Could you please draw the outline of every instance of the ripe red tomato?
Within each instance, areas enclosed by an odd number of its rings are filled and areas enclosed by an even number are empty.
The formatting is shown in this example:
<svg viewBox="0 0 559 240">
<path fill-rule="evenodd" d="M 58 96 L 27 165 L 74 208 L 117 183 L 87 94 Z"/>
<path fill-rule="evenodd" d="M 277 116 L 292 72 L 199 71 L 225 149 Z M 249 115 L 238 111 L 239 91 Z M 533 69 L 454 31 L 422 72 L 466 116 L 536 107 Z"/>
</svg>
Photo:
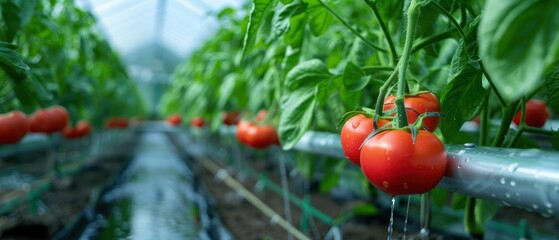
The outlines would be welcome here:
<svg viewBox="0 0 559 240">
<path fill-rule="evenodd" d="M 91 131 L 91 124 L 87 121 L 83 120 L 79 120 L 76 124 L 74 128 L 73 128 L 69 125 L 65 127 L 62 131 L 62 135 L 67 139 L 75 139 L 87 136 Z"/>
<path fill-rule="evenodd" d="M 412 134 L 404 130 L 387 130 L 376 135 L 365 143 L 361 151 L 361 167 L 363 172 L 369 181 L 376 187 L 385 192 L 394 196 L 400 195 L 419 194 L 429 191 L 436 186 L 445 174 L 447 162 L 446 154 L 444 146 L 440 140 L 433 134 L 427 131 L 420 130 L 416 136 L 415 145 L 412 141 Z"/>
<path fill-rule="evenodd" d="M 69 115 L 65 108 L 61 106 L 54 106 L 47 109 L 42 109 L 33 114 L 29 120 L 30 128 L 31 132 L 35 132 L 51 134 L 52 133 L 61 131 L 65 128 L 68 123 L 69 119 Z"/>
<path fill-rule="evenodd" d="M 251 147 L 258 149 L 262 149 L 274 144 L 274 143 L 278 137 L 275 128 L 270 125 L 265 125 L 261 126 L 257 125 L 253 125 L 248 128 L 245 135 L 246 144 Z"/>
<path fill-rule="evenodd" d="M 177 114 L 173 114 L 173 115 L 168 116 L 166 120 L 169 125 L 173 126 L 178 125 L 182 122 L 182 118 L 181 116 Z"/>
<path fill-rule="evenodd" d="M 355 165 L 360 166 L 360 147 L 368 135 L 374 131 L 373 124 L 373 119 L 369 118 L 362 114 L 359 114 L 346 121 L 342 128 L 340 135 L 341 144 L 345 155 L 347 159 Z M 383 119 L 379 119 L 378 123 L 378 127 L 381 127 L 390 121 Z"/>
<path fill-rule="evenodd" d="M 541 127 L 545 124 L 548 119 L 550 115 L 549 111 L 544 102 L 540 100 L 535 99 L 531 99 L 526 102 L 526 108 L 525 124 L 532 127 Z M 518 126 L 520 123 L 522 111 L 518 111 L 513 120 L 514 124 Z"/>
<path fill-rule="evenodd" d="M 249 127 L 250 129 L 253 125 L 253 123 L 249 121 L 244 120 L 240 120 L 238 124 L 237 125 L 237 130 L 236 134 L 238 141 L 244 144 L 247 144 L 247 138 L 246 138 Z"/>
<path fill-rule="evenodd" d="M 222 120 L 225 125 L 234 125 L 238 123 L 240 119 L 240 115 L 239 112 L 224 112 L 222 115 Z"/>
<path fill-rule="evenodd" d="M 69 115 L 67 111 L 64 107 L 60 106 L 55 106 L 48 109 L 50 115 L 51 123 L 52 121 L 51 130 L 53 132 L 57 132 L 61 131 L 65 128 L 69 121 Z"/>
<path fill-rule="evenodd" d="M 29 125 L 27 117 L 22 112 L 14 111 L 9 113 L 0 115 L 0 144 L 13 144 L 18 142 L 26 135 L 29 130 Z"/>
<path fill-rule="evenodd" d="M 91 131 L 92 127 L 90 123 L 88 121 L 84 120 L 79 120 L 81 121 L 78 121 L 75 127 L 76 130 L 81 137 L 84 137 L 88 135 Z"/>
<path fill-rule="evenodd" d="M 127 118 L 123 117 L 112 117 L 105 120 L 105 127 L 109 129 L 114 128 L 127 128 L 129 124 L 129 122 Z"/>
<path fill-rule="evenodd" d="M 438 112 L 440 111 L 438 99 L 434 94 L 430 93 L 424 93 L 414 96 L 409 96 L 405 97 L 404 102 L 406 109 L 407 116 L 409 124 L 412 124 L 417 120 L 418 116 L 426 112 Z M 439 117 L 428 117 L 423 119 L 423 125 L 426 129 L 430 131 L 434 131 L 438 125 Z M 395 108 L 395 96 L 390 96 L 385 99 L 384 104 L 383 110 L 386 111 Z"/>
<path fill-rule="evenodd" d="M 193 127 L 200 128 L 204 126 L 205 124 L 204 119 L 201 117 L 196 117 L 191 120 L 191 124 Z"/>
</svg>

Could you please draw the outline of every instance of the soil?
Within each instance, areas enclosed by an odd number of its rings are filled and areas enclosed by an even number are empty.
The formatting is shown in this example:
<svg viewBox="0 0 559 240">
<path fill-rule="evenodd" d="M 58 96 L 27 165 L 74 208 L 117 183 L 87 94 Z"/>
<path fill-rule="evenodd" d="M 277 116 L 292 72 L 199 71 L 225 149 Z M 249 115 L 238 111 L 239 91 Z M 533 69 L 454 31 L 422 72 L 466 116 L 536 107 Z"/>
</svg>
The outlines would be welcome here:
<svg viewBox="0 0 559 240">
<path fill-rule="evenodd" d="M 215 178 L 213 174 L 205 169 L 199 168 L 197 170 L 203 183 L 215 199 L 215 205 L 223 222 L 235 237 L 237 239 L 288 239 L 287 233 L 281 226 L 271 223 L 270 219 L 248 202 L 243 199 L 226 185 Z M 367 219 L 353 220 L 343 225 L 340 230 L 344 239 L 386 239 L 389 217 L 382 214 L 377 217 Z M 312 206 L 333 218 L 350 209 L 357 202 L 352 202 L 341 204 L 334 201 L 327 195 L 312 192 L 310 193 Z M 260 198 L 265 203 L 277 213 L 285 218 L 284 209 L 284 204 L 281 196 L 269 191 L 258 192 L 254 190 L 255 180 L 247 177 L 242 183 L 244 187 Z M 305 234 L 313 239 L 324 239 L 330 230 L 330 226 L 314 219 L 310 225 L 315 225 L 315 228 Z M 296 206 L 291 203 L 291 213 L 294 227 L 299 228 L 301 217 L 301 210 Z M 251 167 L 258 171 L 265 171 L 263 165 L 250 163 Z M 279 177 L 275 176 L 270 179 L 279 185 Z M 398 231 L 394 231 L 394 238 L 401 235 Z M 229 174 L 233 175 L 229 168 Z M 411 236 L 407 239 L 413 239 Z M 289 188 L 293 189 L 294 185 Z"/>
<path fill-rule="evenodd" d="M 119 151 L 124 149 L 120 147 L 118 152 L 105 153 L 101 156 L 88 159 L 86 164 L 77 172 L 71 176 L 61 177 L 57 178 L 49 189 L 38 198 L 38 209 L 37 213 L 32 213 L 29 203 L 22 204 L 5 215 L 0 216 L 0 239 L 50 239 L 67 225 L 73 221 L 83 209 L 90 202 L 94 192 L 101 190 L 107 180 L 114 176 L 123 165 L 129 156 L 121 154 L 129 151 Z M 47 172 L 44 160 L 48 153 L 44 152 L 41 154 L 27 154 L 16 160 L 20 162 L 25 158 L 26 168 L 25 174 L 39 173 L 34 176 L 40 176 Z M 12 164 L 13 161 L 4 161 L 5 165 Z M 133 145 L 125 145 L 128 149 Z M 0 198 L 4 196 L 0 194 Z"/>
</svg>

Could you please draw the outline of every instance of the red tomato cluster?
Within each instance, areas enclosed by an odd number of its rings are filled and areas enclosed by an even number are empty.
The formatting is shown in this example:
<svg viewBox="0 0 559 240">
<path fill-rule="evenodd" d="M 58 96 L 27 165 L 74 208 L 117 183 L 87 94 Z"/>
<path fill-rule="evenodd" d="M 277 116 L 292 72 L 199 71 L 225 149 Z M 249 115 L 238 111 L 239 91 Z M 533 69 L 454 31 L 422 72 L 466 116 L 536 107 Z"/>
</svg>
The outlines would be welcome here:
<svg viewBox="0 0 559 240">
<path fill-rule="evenodd" d="M 445 174 L 447 161 L 445 148 L 437 136 L 430 132 L 436 129 L 438 122 L 438 117 L 431 117 L 423 119 L 423 127 L 430 131 L 419 130 L 414 141 L 410 129 L 388 129 L 377 134 L 363 143 L 369 134 L 374 131 L 372 119 L 360 114 L 349 119 L 342 128 L 340 136 L 342 147 L 347 158 L 354 164 L 360 167 L 370 183 L 385 192 L 394 196 L 400 195 L 425 193 L 435 187 Z M 413 124 L 422 113 L 429 112 L 439 112 L 439 104 L 437 98 L 431 93 L 418 94 L 420 95 L 406 97 L 404 101 L 409 124 Z M 395 97 L 390 95 L 384 102 L 384 111 L 395 108 L 394 102 Z M 385 119 L 379 119 L 377 127 L 382 127 L 389 122 Z"/>
<path fill-rule="evenodd" d="M 526 106 L 525 123 L 527 126 L 536 127 L 540 127 L 544 126 L 550 115 L 549 111 L 544 102 L 539 100 L 531 99 L 526 102 Z M 513 120 L 514 124 L 518 126 L 520 124 L 522 111 L 518 111 Z"/>
<path fill-rule="evenodd" d="M 269 125 L 257 125 L 252 122 L 244 120 L 240 120 L 237 126 L 237 132 L 236 134 L 238 141 L 250 147 L 258 149 L 263 149 L 268 147 L 272 145 L 280 145 L 279 139 L 276 130 L 273 126 Z"/>
<path fill-rule="evenodd" d="M 47 109 L 42 109 L 38 111 L 30 117 L 29 122 L 31 132 L 40 133 L 45 133 L 49 134 L 61 131 L 65 128 L 69 121 L 69 115 L 67 111 L 64 107 L 60 106 L 54 106 Z"/>
<path fill-rule="evenodd" d="M 169 116 L 166 118 L 167 123 L 172 126 L 180 125 L 182 121 L 182 117 L 178 114 L 174 114 Z"/>
<path fill-rule="evenodd" d="M 9 113 L 0 115 L 0 144 L 14 144 L 18 142 L 26 135 L 29 130 L 29 124 L 26 115 L 18 111 L 14 111 Z"/>
<path fill-rule="evenodd" d="M 240 120 L 240 116 L 239 112 L 225 112 L 222 114 L 222 118 L 223 124 L 228 125 L 234 125 L 238 124 L 239 120 Z"/>
<path fill-rule="evenodd" d="M 127 118 L 123 117 L 112 117 L 105 120 L 105 127 L 109 129 L 116 128 L 127 128 L 129 124 L 129 122 Z"/>
<path fill-rule="evenodd" d="M 205 126 L 205 122 L 203 118 L 201 117 L 196 117 L 191 120 L 191 126 L 195 127 L 196 128 L 201 128 Z"/>
<path fill-rule="evenodd" d="M 81 138 L 86 136 L 90 133 L 92 128 L 90 123 L 88 121 L 84 120 L 80 120 L 80 122 L 79 120 L 73 129 L 70 125 L 69 125 L 65 127 L 62 131 L 62 135 L 67 139 L 76 139 Z"/>
</svg>

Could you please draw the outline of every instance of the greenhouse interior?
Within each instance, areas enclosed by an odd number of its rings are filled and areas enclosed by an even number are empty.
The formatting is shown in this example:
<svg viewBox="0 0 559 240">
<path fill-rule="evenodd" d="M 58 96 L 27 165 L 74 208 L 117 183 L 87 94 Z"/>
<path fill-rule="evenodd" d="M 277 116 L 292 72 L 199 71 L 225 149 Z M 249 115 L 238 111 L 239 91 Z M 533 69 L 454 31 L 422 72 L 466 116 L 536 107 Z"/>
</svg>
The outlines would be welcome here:
<svg viewBox="0 0 559 240">
<path fill-rule="evenodd" d="M 0 0 L 0 239 L 241 239 L 326 239 L 559 239 L 559 0 L 361 0 Z"/>
</svg>

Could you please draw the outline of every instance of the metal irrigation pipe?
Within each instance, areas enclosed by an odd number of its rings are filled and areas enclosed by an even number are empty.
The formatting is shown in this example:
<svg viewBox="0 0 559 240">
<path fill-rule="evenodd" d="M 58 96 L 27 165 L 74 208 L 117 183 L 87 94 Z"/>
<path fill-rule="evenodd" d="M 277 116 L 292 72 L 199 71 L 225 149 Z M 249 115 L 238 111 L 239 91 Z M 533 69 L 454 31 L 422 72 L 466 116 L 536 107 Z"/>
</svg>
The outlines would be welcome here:
<svg viewBox="0 0 559 240">
<path fill-rule="evenodd" d="M 271 218 L 271 222 L 276 222 L 287 231 L 291 234 L 298 239 L 307 240 L 310 239 L 297 229 L 290 224 L 278 214 L 253 194 L 236 181 L 234 178 L 230 177 L 226 170 L 221 168 L 210 160 L 208 159 L 202 159 L 199 163 L 212 173 L 216 175 L 216 177 L 222 181 L 227 185 L 233 189 L 254 206 L 266 215 Z"/>
<path fill-rule="evenodd" d="M 470 144 L 462 145 L 446 145 L 448 158 L 447 173 L 438 186 L 450 191 L 499 203 L 508 206 L 513 206 L 555 217 L 559 220 L 559 153 L 534 149 L 517 149 L 482 147 Z M 338 134 L 312 131 L 308 131 L 293 148 L 297 150 L 322 155 L 341 158 L 345 158 L 341 145 Z"/>
</svg>

